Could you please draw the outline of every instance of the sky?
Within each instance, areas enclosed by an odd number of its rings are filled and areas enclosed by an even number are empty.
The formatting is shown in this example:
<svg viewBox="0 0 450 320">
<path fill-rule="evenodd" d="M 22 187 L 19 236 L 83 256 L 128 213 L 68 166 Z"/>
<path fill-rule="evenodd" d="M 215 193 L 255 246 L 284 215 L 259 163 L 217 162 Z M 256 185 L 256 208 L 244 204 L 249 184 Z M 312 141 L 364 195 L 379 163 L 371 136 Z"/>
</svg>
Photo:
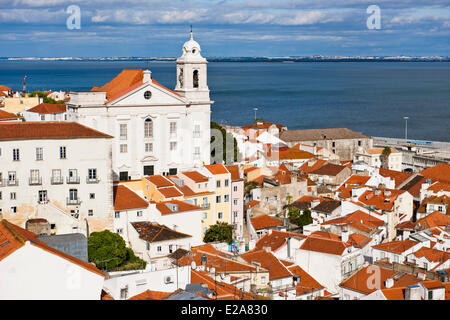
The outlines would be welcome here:
<svg viewBox="0 0 450 320">
<path fill-rule="evenodd" d="M 203 57 L 215 57 L 310 56 L 315 55 L 338 56 L 450 56 L 450 0 L 336 0 L 127 0 L 0 0 L 0 57 L 177 57 L 181 55 L 181 47 L 189 37 L 190 25 L 193 26 L 194 38 L 200 43 Z M 375 6 L 380 10 L 368 11 L 369 6 Z"/>
</svg>

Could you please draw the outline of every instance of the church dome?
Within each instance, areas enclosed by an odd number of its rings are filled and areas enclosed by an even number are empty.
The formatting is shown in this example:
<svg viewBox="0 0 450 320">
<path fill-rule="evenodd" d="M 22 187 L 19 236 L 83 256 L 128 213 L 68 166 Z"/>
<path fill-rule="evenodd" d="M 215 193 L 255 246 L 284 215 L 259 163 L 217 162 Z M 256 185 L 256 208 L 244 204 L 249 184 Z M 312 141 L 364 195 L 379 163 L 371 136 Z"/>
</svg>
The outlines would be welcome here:
<svg viewBox="0 0 450 320">
<path fill-rule="evenodd" d="M 183 48 L 183 55 L 199 55 L 201 50 L 200 46 L 193 38 L 193 34 L 191 31 L 190 38 L 187 42 L 184 43 Z"/>
</svg>

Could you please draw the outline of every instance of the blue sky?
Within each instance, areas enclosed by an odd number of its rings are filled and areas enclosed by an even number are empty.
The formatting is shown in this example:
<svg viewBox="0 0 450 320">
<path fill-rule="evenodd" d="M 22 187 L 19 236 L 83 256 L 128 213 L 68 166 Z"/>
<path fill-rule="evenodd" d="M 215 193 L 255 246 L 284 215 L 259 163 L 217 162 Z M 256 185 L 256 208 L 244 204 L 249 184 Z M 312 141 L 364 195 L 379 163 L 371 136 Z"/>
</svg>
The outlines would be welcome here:
<svg viewBox="0 0 450 320">
<path fill-rule="evenodd" d="M 181 55 L 181 47 L 189 35 L 190 24 L 192 23 L 196 40 L 201 44 L 203 55 L 208 57 L 229 56 L 288 56 L 333 55 L 363 56 L 372 55 L 410 55 L 419 56 L 450 55 L 450 0 L 380 0 L 376 1 L 350 0 L 327 1 L 321 0 L 154 0 L 0 0 L 0 57 L 94 57 L 109 56 L 174 57 Z M 381 29 L 369 30 L 366 25 L 369 15 L 365 10 L 371 5 L 378 5 L 381 15 Z M 81 29 L 68 30 L 66 23 L 70 15 L 66 10 L 71 5 L 78 5 L 81 11 Z"/>
</svg>

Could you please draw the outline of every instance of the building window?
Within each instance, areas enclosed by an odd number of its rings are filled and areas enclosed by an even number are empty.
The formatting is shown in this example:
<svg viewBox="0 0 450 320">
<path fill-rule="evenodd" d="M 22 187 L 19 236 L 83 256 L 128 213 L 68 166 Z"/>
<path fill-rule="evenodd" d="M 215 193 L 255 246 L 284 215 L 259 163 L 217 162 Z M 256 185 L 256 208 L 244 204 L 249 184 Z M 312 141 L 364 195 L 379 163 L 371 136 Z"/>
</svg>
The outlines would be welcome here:
<svg viewBox="0 0 450 320">
<path fill-rule="evenodd" d="M 234 217 L 235 219 L 238 218 L 238 211 L 234 211 Z"/>
<path fill-rule="evenodd" d="M 120 124 L 120 139 L 122 140 L 126 140 L 127 138 L 127 124 Z"/>
<path fill-rule="evenodd" d="M 170 151 L 175 151 L 177 147 L 177 142 L 170 142 Z"/>
<path fill-rule="evenodd" d="M 120 211 L 116 211 L 115 214 L 115 218 L 118 218 L 116 219 L 120 218 Z"/>
<path fill-rule="evenodd" d="M 66 147 L 64 146 L 60 146 L 60 159 L 66 159 Z"/>
<path fill-rule="evenodd" d="M 91 199 L 95 199 L 95 193 L 90 193 L 89 198 Z"/>
<path fill-rule="evenodd" d="M 175 122 L 170 122 L 170 135 L 172 136 L 176 136 L 177 127 L 177 123 Z"/>
<path fill-rule="evenodd" d="M 120 147 L 120 153 L 125 153 L 129 152 L 127 150 L 127 144 L 121 144 Z"/>
<path fill-rule="evenodd" d="M 150 249 L 150 244 L 147 240 L 146 245 L 146 250 L 149 251 Z"/>
<path fill-rule="evenodd" d="M 153 151 L 153 144 L 151 143 L 145 143 L 145 152 L 148 153 L 152 153 Z"/>
<path fill-rule="evenodd" d="M 205 211 L 203 214 L 203 219 L 207 219 L 208 215 L 207 211 L 206 213 Z"/>
<path fill-rule="evenodd" d="M 222 212 L 218 212 L 218 218 L 220 221 L 223 217 L 223 213 Z"/>
<path fill-rule="evenodd" d="M 120 292 L 120 298 L 123 299 L 127 299 L 128 297 L 128 286 L 125 286 L 127 287 L 121 289 Z"/>
<path fill-rule="evenodd" d="M 225 187 L 228 187 L 229 183 L 229 180 L 227 179 L 225 179 Z"/>
<path fill-rule="evenodd" d="M 2 192 L 0 190 L 0 200 L 2 200 Z"/>
<path fill-rule="evenodd" d="M 362 144 L 362 143 L 359 139 L 358 141 L 358 146 L 361 146 Z"/>
<path fill-rule="evenodd" d="M 88 211 L 88 216 L 93 216 L 93 211 L 94 210 L 90 209 Z"/>
<path fill-rule="evenodd" d="M 43 148 L 39 147 L 37 148 L 36 149 L 36 160 L 38 161 L 43 160 Z"/>
<path fill-rule="evenodd" d="M 16 193 L 15 192 L 11 192 L 10 195 L 10 200 L 16 200 Z"/>
<path fill-rule="evenodd" d="M 199 138 L 201 134 L 200 131 L 200 125 L 196 125 L 194 126 L 194 130 L 193 134 L 194 138 Z"/>
<path fill-rule="evenodd" d="M 234 199 L 233 202 L 234 205 L 238 205 L 238 199 Z"/>
<path fill-rule="evenodd" d="M 90 168 L 92 169 L 88 169 L 88 179 L 91 181 L 95 180 L 96 182 L 97 178 L 97 170 L 94 168 Z"/>
<path fill-rule="evenodd" d="M 216 196 L 216 203 L 221 203 L 221 196 Z"/>
<path fill-rule="evenodd" d="M 237 192 L 238 189 L 237 186 L 234 186 L 233 189 L 234 192 Z"/>
<path fill-rule="evenodd" d="M 38 192 L 39 202 L 43 203 L 47 202 L 47 190 L 41 190 Z"/>
<path fill-rule="evenodd" d="M 13 149 L 13 161 L 18 161 L 20 160 L 20 156 L 19 149 Z"/>
<path fill-rule="evenodd" d="M 123 233 L 123 229 L 121 228 L 120 228 L 116 230 L 116 233 L 121 234 Z"/>
<path fill-rule="evenodd" d="M 200 147 L 194 147 L 194 156 L 197 158 L 201 157 L 200 156 Z"/>
<path fill-rule="evenodd" d="M 144 122 L 144 136 L 145 138 L 149 138 L 153 137 L 153 123 L 151 119 L 147 118 Z"/>
<path fill-rule="evenodd" d="M 224 195 L 224 202 L 229 202 L 229 195 Z"/>
<path fill-rule="evenodd" d="M 216 187 L 219 188 L 221 187 L 221 182 L 222 181 L 218 180 L 216 182 Z"/>
<path fill-rule="evenodd" d="M 432 300 L 433 298 L 433 292 L 434 291 L 430 290 L 428 292 L 428 300 Z"/>
<path fill-rule="evenodd" d="M 162 251 L 162 247 L 160 246 L 157 247 L 157 252 L 161 252 Z"/>
<path fill-rule="evenodd" d="M 143 213 L 142 211 L 137 211 L 137 217 L 142 217 Z"/>
<path fill-rule="evenodd" d="M 12 207 L 11 208 L 11 213 L 16 213 L 17 212 L 17 208 L 18 207 L 14 206 Z"/>
</svg>

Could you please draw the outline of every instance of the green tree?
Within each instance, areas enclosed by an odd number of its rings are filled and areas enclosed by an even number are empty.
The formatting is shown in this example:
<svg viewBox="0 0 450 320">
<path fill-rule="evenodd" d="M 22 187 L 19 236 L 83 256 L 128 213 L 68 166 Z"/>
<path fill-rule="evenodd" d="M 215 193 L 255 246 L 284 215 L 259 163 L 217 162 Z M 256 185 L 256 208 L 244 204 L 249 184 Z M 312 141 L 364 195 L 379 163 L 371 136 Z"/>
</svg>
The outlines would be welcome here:
<svg viewBox="0 0 450 320">
<path fill-rule="evenodd" d="M 290 206 L 289 209 L 289 216 L 288 216 L 290 221 L 300 227 L 311 224 L 313 221 L 311 215 L 311 211 L 308 209 L 304 209 L 302 213 L 298 208 Z"/>
<path fill-rule="evenodd" d="M 241 156 L 239 152 L 238 151 L 237 142 L 236 140 L 231 133 L 227 133 L 225 129 L 219 124 L 215 122 L 211 122 L 210 124 L 210 128 L 211 130 L 215 129 L 220 131 L 222 135 L 222 156 L 220 160 L 224 162 L 223 163 L 227 164 L 231 164 L 229 160 L 231 160 L 226 158 L 227 152 L 227 141 L 233 141 L 233 157 L 232 162 L 236 162 L 241 161 Z M 216 150 L 211 150 L 211 163 L 218 163 L 217 159 L 215 159 L 216 154 Z M 211 145 L 215 140 L 215 137 L 211 136 L 210 141 Z"/>
<path fill-rule="evenodd" d="M 387 146 L 383 148 L 382 155 L 382 167 L 384 168 L 388 168 L 388 159 L 392 151 L 390 147 Z"/>
<path fill-rule="evenodd" d="M 39 91 L 34 91 L 28 96 L 33 97 L 38 96 L 38 97 L 43 99 L 43 103 L 58 104 L 64 104 L 64 101 L 57 101 L 47 96 L 47 93 Z"/>
<path fill-rule="evenodd" d="M 207 231 L 205 233 L 203 241 L 207 243 L 210 242 L 216 242 L 214 241 L 231 243 L 233 240 L 233 226 L 225 222 L 217 222 L 215 225 L 211 225 Z"/>
<path fill-rule="evenodd" d="M 88 239 L 88 261 L 95 263 L 98 268 L 106 270 L 121 270 L 140 269 L 144 269 L 147 263 L 135 255 L 132 249 L 126 247 L 125 241 L 119 234 L 110 232 L 108 229 L 100 232 L 93 232 Z"/>
</svg>

